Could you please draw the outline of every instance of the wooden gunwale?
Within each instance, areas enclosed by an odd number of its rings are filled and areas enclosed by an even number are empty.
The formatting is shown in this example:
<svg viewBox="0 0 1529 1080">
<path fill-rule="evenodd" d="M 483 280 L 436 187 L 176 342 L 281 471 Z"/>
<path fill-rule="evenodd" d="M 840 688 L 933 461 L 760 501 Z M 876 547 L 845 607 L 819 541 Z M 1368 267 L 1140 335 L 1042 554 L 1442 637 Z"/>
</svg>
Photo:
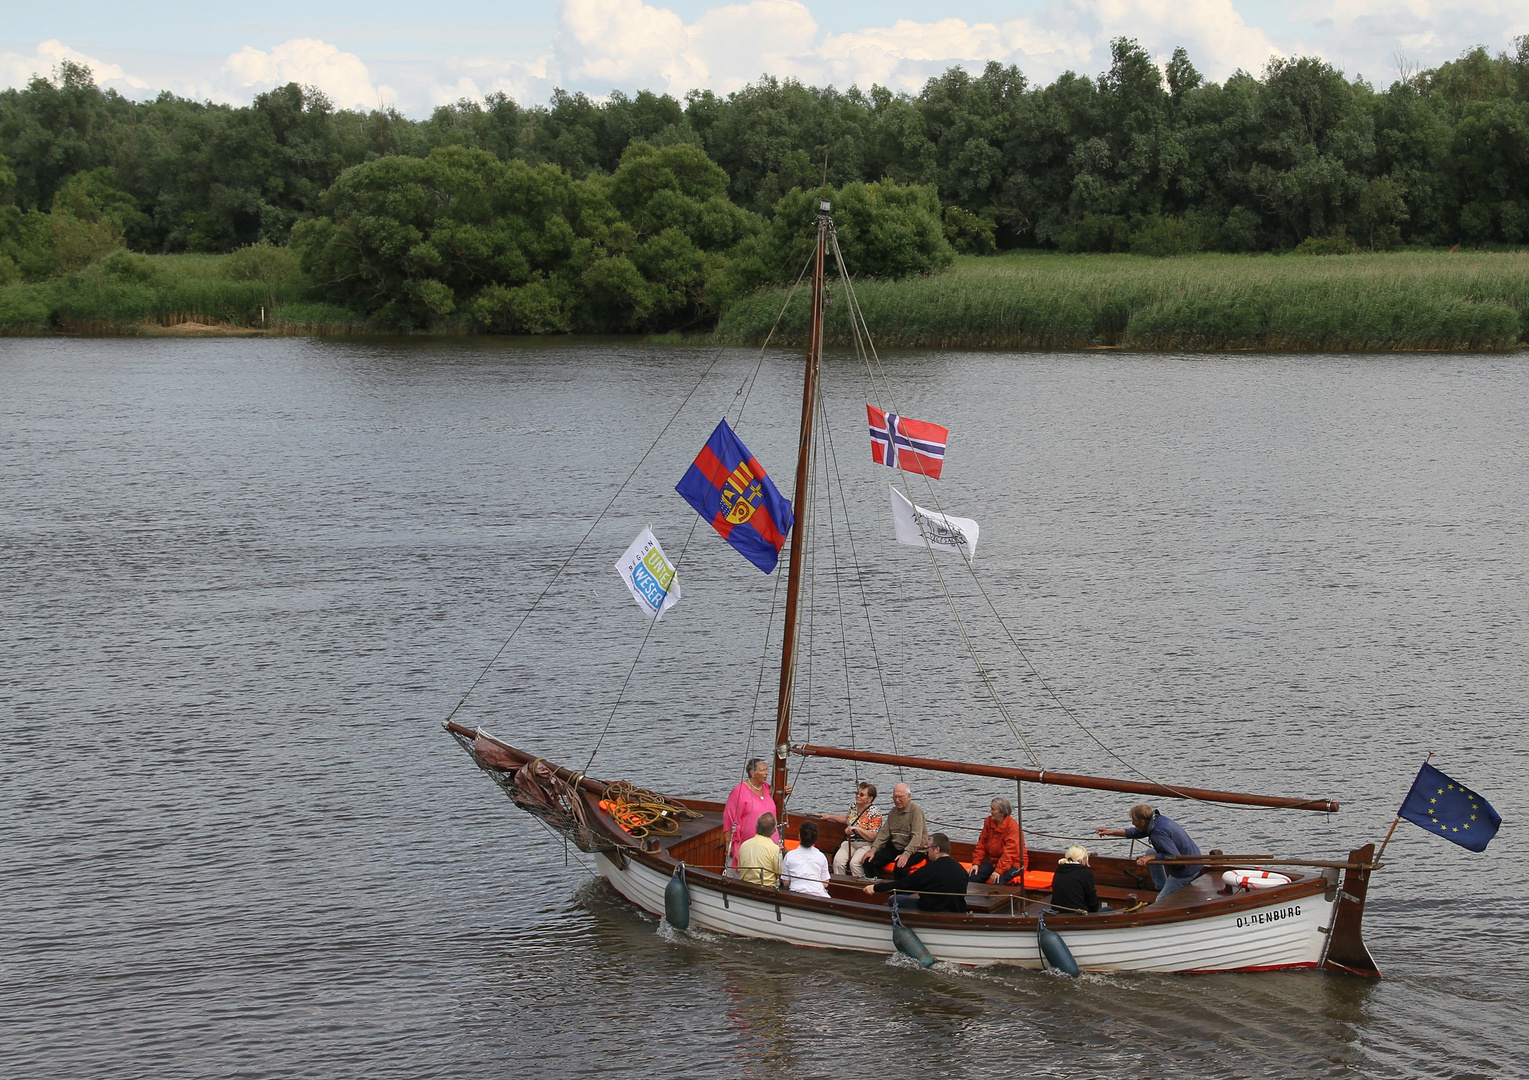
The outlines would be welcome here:
<svg viewBox="0 0 1529 1080">
<path fill-rule="evenodd" d="M 1161 865 L 1197 865 L 1222 868 L 1251 868 L 1262 869 L 1263 864 L 1292 867 L 1326 868 L 1347 870 L 1378 869 L 1383 864 L 1373 863 L 1357 863 L 1352 861 L 1295 859 L 1262 854 L 1258 855 L 1184 856 L 1156 856 L 1153 861 Z"/>
<path fill-rule="evenodd" d="M 1273 889 L 1222 896 L 1185 905 L 1170 905 L 1153 910 L 1152 904 L 1132 912 L 1118 911 L 1104 914 L 1047 916 L 1047 925 L 1057 928 L 1132 927 L 1189 922 L 1219 914 L 1266 907 L 1323 893 L 1332 887 L 1320 876 L 1314 875 Z M 769 890 L 687 863 L 687 877 L 692 887 L 803 910 L 830 911 L 837 916 L 864 922 L 885 923 L 889 918 L 887 906 L 880 902 L 810 897 L 785 891 Z M 608 840 L 619 847 L 619 858 L 635 860 L 657 873 L 670 874 L 679 863 L 662 845 L 657 851 L 647 851 L 597 805 L 607 783 L 587 779 L 547 761 L 556 774 L 571 783 L 577 777 L 589 822 Z M 904 924 L 952 929 L 1033 930 L 1038 922 L 1037 916 L 974 912 L 964 913 L 921 912 L 915 909 L 901 913 Z M 471 742 L 486 739 L 512 764 L 489 763 L 495 767 L 507 769 L 539 759 L 484 732 L 449 723 L 443 726 Z M 678 803 L 703 812 L 721 813 L 721 802 L 665 796 Z M 1129 862 L 1103 856 L 1109 862 Z"/>
<path fill-rule="evenodd" d="M 937 759 L 930 759 L 803 744 L 792 746 L 792 752 L 805 757 L 817 757 L 875 763 L 959 774 L 972 775 L 1062 786 L 1234 804 L 1332 813 L 1340 810 L 1340 804 L 1331 800 L 1249 794 L 1194 787 L 1118 780 L 1111 778 L 1003 766 L 985 765 Z"/>
<path fill-rule="evenodd" d="M 1088 915 L 1047 915 L 1047 925 L 1057 928 L 1132 927 L 1188 922 L 1219 914 L 1231 914 L 1247 909 L 1262 908 L 1325 893 L 1331 886 L 1319 875 L 1273 889 L 1222 896 L 1188 905 L 1162 907 L 1154 911 L 1152 904 L 1129 913 L 1123 911 Z M 889 917 L 886 903 L 843 899 L 808 897 L 786 891 L 771 890 L 687 865 L 687 879 L 692 889 L 699 888 L 806 910 L 831 910 L 835 915 L 862 921 L 885 923 Z M 1038 925 L 1037 916 L 974 912 L 962 913 L 925 912 L 915 909 L 901 912 L 902 921 L 909 926 L 930 926 L 946 928 L 1032 930 Z M 665 852 L 645 852 L 635 845 L 623 854 L 661 873 L 670 874 L 678 863 Z M 613 820 L 601 814 L 619 832 Z"/>
</svg>

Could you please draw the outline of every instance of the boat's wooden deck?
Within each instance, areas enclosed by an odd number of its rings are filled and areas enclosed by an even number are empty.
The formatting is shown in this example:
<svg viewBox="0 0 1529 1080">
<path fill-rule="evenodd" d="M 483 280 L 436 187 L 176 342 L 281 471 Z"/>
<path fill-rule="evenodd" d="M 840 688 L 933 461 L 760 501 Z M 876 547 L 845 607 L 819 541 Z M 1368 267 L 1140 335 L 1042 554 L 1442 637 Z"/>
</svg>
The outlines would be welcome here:
<svg viewBox="0 0 1529 1080">
<path fill-rule="evenodd" d="M 1218 873 L 1207 872 L 1163 901 L 1155 902 L 1156 891 L 1145 868 L 1137 866 L 1133 861 L 1100 855 L 1092 860 L 1099 898 L 1116 912 L 1151 904 L 1157 913 L 1190 909 L 1225 898 Z M 698 819 L 681 823 L 678 835 L 661 839 L 661 849 L 671 858 L 684 861 L 691 869 L 719 873 L 724 865 L 723 835 L 719 811 L 707 811 Z M 1050 905 L 1049 891 L 971 882 L 965 902 L 973 913 L 1007 917 L 1037 913 Z M 839 900 L 879 905 L 888 903 L 889 893 L 867 895 L 862 891 L 868 880 L 835 875 L 828 885 L 830 895 Z M 842 826 L 815 817 L 820 829 L 819 847 L 830 859 L 844 838 Z M 1030 869 L 1054 871 L 1060 854 L 1056 852 L 1030 848 Z M 963 862 L 971 862 L 972 845 L 956 842 L 954 855 Z M 810 819 L 806 815 L 794 817 L 787 831 L 788 838 L 794 838 L 801 821 Z M 1293 883 L 1303 882 L 1313 875 L 1291 874 Z"/>
<path fill-rule="evenodd" d="M 1338 906 L 1323 966 L 1367 976 L 1380 975 L 1359 934 L 1374 844 L 1352 851 L 1346 863 L 1312 863 L 1327 873 L 1290 872 L 1291 883 L 1258 893 L 1228 894 L 1220 891 L 1220 876 L 1214 869 L 1159 904 L 1147 872 L 1131 860 L 1099 855 L 1091 860 L 1100 896 L 1111 908 L 1110 915 L 1048 914 L 1048 924 L 1061 931 L 1094 926 L 1114 928 L 1173 924 L 1241 911 L 1257 912 L 1323 893 L 1331 903 L 1340 891 L 1334 869 L 1345 868 L 1341 894 L 1352 903 Z M 673 835 L 634 837 L 599 806 L 606 784 L 560 769 L 556 775 L 579 789 L 584 816 L 592 830 L 617 845 L 609 855 L 625 870 L 628 860 L 617 852 L 622 847 L 655 871 L 682 859 L 697 873 L 692 883 L 724 896 L 773 896 L 777 921 L 786 907 L 810 910 L 823 903 L 809 896 L 772 890 L 723 877 L 722 804 L 711 800 L 674 799 L 699 813 L 699 818 L 676 823 Z M 1049 907 L 1050 894 L 980 883 L 968 884 L 969 911 L 961 913 L 907 911 L 908 926 L 954 928 L 981 925 L 997 929 L 1034 929 L 1037 917 Z M 831 880 L 826 910 L 855 921 L 882 921 L 891 893 L 865 894 L 860 879 Z M 447 726 L 481 765 L 494 771 L 517 769 L 534 758 L 489 736 L 448 722 Z M 843 840 L 843 827 L 814 815 L 796 815 L 788 825 L 787 836 L 794 839 L 800 822 L 814 819 L 820 828 L 819 847 L 826 853 L 836 851 Z M 1029 871 L 1054 872 L 1060 853 L 1032 847 L 1029 851 Z M 957 842 L 953 854 L 969 864 L 973 845 Z"/>
</svg>

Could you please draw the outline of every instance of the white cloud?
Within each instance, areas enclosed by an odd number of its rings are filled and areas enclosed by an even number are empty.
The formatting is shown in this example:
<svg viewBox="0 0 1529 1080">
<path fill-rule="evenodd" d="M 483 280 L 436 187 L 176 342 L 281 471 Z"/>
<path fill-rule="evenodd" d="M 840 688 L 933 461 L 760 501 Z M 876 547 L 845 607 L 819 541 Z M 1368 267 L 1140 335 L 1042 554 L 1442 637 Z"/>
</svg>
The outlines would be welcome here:
<svg viewBox="0 0 1529 1080">
<path fill-rule="evenodd" d="M 35 76 L 50 78 L 62 61 L 66 60 L 86 66 L 91 70 L 98 84 L 132 96 L 139 96 L 133 92 L 151 89 L 150 83 L 126 74 L 121 67 L 86 55 L 64 44 L 58 38 L 41 42 L 31 54 L 8 52 L 0 53 L 0 86 L 23 88 Z"/>
<path fill-rule="evenodd" d="M 728 94 L 768 73 L 779 77 L 808 74 L 802 58 L 810 54 L 820 28 L 807 7 L 795 0 L 757 0 L 753 2 L 710 9 L 688 28 L 690 54 L 699 62 L 707 78 L 698 85 Z"/>
<path fill-rule="evenodd" d="M 1175 46 L 1184 46 L 1197 66 L 1219 80 L 1239 68 L 1257 73 L 1273 54 L 1283 54 L 1262 30 L 1249 26 L 1229 0 L 1093 0 L 1088 5 L 1096 22 L 1099 41 L 1122 34 L 1139 38 L 1149 49 L 1167 56 Z"/>
<path fill-rule="evenodd" d="M 1452 0 L 1325 0 L 1321 3 L 1303 3 L 1297 11 L 1324 29 L 1327 38 L 1320 51 L 1353 74 L 1362 72 L 1381 84 L 1395 76 L 1398 57 L 1428 68 L 1445 62 L 1478 45 L 1485 45 L 1491 53 L 1510 48 L 1511 39 L 1529 33 L 1529 6 L 1521 0 L 1476 0 L 1468 5 Z"/>
<path fill-rule="evenodd" d="M 764 73 L 844 86 L 881 84 L 897 90 L 917 91 L 928 78 L 958 64 L 977 70 L 990 61 L 1016 64 L 1031 78 L 1045 83 L 1068 68 L 1090 74 L 1108 64 L 1108 41 L 1117 36 L 1133 36 L 1162 57 L 1182 43 L 1210 77 L 1223 78 L 1239 67 L 1258 71 L 1271 55 L 1281 53 L 1264 32 L 1247 24 L 1229 0 L 1055 0 L 1030 18 L 974 23 L 952 16 L 925 23 L 909 20 L 821 36 L 808 8 L 795 0 L 765 0 L 710 9 L 688 25 L 674 11 L 637 0 L 560 0 L 558 36 L 550 65 L 564 85 L 600 92 L 612 88 L 646 87 L 679 95 L 695 87 L 730 92 Z"/>
<path fill-rule="evenodd" d="M 250 45 L 222 59 L 208 57 L 150 79 L 77 51 L 54 38 L 29 51 L 0 52 L 0 85 L 23 86 L 34 73 L 49 75 L 64 58 L 88 65 L 102 84 L 139 98 L 161 87 L 196 98 L 243 104 L 261 91 L 292 81 L 319 87 L 341 107 L 373 108 L 383 102 L 420 116 L 439 104 L 501 92 L 524 104 L 546 101 L 554 86 L 593 93 L 647 89 L 679 95 L 696 88 L 728 93 L 767 74 L 842 88 L 878 84 L 909 93 L 955 64 L 978 72 L 988 60 L 1017 65 L 1034 84 L 1046 84 L 1066 69 L 1093 76 L 1108 66 L 1110 39 L 1134 36 L 1160 63 L 1180 44 L 1206 76 L 1220 81 L 1240 67 L 1258 73 L 1271 55 L 1318 53 L 1353 74 L 1388 82 L 1398 53 L 1428 68 L 1480 42 L 1497 52 L 1529 29 L 1527 0 L 1302 0 L 1278 41 L 1243 18 L 1232 0 L 1052 0 L 1015 18 L 968 22 L 943 5 L 929 21 L 899 20 L 824 31 L 804 0 L 753 0 L 705 8 L 690 22 L 658 0 L 559 0 L 551 45 L 526 43 L 519 51 L 475 56 L 421 53 L 368 65 L 360 56 L 313 37 L 294 38 L 264 50 Z"/>
<path fill-rule="evenodd" d="M 565 83 L 600 88 L 644 88 L 678 94 L 701 87 L 730 91 L 765 74 L 805 74 L 801 59 L 809 55 L 819 29 L 808 8 L 797 0 L 761 0 L 709 9 L 689 26 L 673 11 L 636 0 L 562 0 L 559 6 L 558 34 L 553 57 Z"/>
<path fill-rule="evenodd" d="M 545 101 L 556 86 L 562 85 L 562 79 L 552 77 L 552 57 L 548 54 L 533 59 L 492 57 L 450 58 L 442 62 L 433 70 L 425 70 L 423 81 L 414 80 L 412 90 L 401 79 L 398 94 L 401 109 L 417 113 L 465 99 L 479 102 L 489 94 L 500 93 L 522 104 Z"/>
<path fill-rule="evenodd" d="M 916 90 L 928 77 L 957 63 L 979 67 L 991 60 L 1006 60 L 1013 53 L 1000 28 L 992 23 L 970 24 L 956 18 L 947 18 L 934 23 L 919 23 L 904 19 L 887 28 L 872 28 L 828 36 L 815 52 L 833 81 L 841 85 L 857 84 L 867 88 L 876 83 L 900 90 Z"/>
<path fill-rule="evenodd" d="M 395 95 L 389 86 L 374 86 L 369 69 L 359 57 L 318 39 L 300 38 L 283 42 L 266 53 L 249 46 L 229 56 L 223 66 L 221 83 L 227 87 L 258 92 L 293 82 L 316 87 L 332 99 L 337 107 L 371 109 L 392 101 Z"/>
<path fill-rule="evenodd" d="M 435 83 L 426 90 L 432 107 L 448 104 L 465 99 L 476 101 L 481 100 L 491 91 L 484 91 L 472 77 L 462 75 L 453 83 Z"/>
<path fill-rule="evenodd" d="M 1067 69 L 1091 75 L 1108 66 L 1110 39 L 1133 36 L 1162 61 L 1180 44 L 1208 77 L 1222 79 L 1238 68 L 1260 71 L 1271 55 L 1284 54 L 1261 29 L 1247 25 L 1230 0 L 1054 0 L 1031 16 L 998 22 L 970 22 L 954 16 L 926 22 L 906 20 L 824 35 L 808 7 L 799 0 L 758 0 L 709 8 L 688 24 L 674 10 L 640 0 L 559 0 L 556 38 L 551 48 L 537 58 L 450 60 L 422 94 L 432 106 L 498 89 L 524 103 L 543 101 L 555 86 L 597 94 L 645 89 L 681 96 L 694 88 L 729 93 L 767 74 L 837 87 L 883 85 L 897 91 L 917 92 L 927 80 L 958 64 L 979 71 L 989 60 L 1016 65 L 1034 82 L 1047 83 Z"/>
<path fill-rule="evenodd" d="M 592 82 L 614 86 L 687 87 L 705 78 L 704 68 L 689 50 L 690 35 L 681 18 L 671 10 L 652 7 L 638 0 L 572 0 L 559 5 L 559 51 L 565 77 L 574 82 Z"/>
<path fill-rule="evenodd" d="M 416 110 L 499 90 L 524 103 L 544 101 L 555 86 L 599 94 L 646 89 L 681 96 L 694 88 L 729 93 L 767 74 L 837 87 L 883 85 L 898 91 L 917 92 L 927 80 L 958 64 L 979 71 L 989 60 L 1018 65 L 1033 82 L 1046 83 L 1068 69 L 1091 75 L 1108 66 L 1111 38 L 1133 36 L 1162 61 L 1181 43 L 1208 77 L 1223 78 L 1239 67 L 1255 71 L 1280 50 L 1263 31 L 1248 25 L 1229 0 L 1056 0 L 1028 17 L 998 22 L 970 22 L 954 16 L 926 22 L 906 20 L 824 35 L 807 5 L 799 0 L 758 0 L 709 8 L 689 24 L 673 10 L 642 0 L 559 0 L 555 43 L 540 56 L 455 58 L 440 62 L 428 83 L 407 94 L 406 106 Z"/>
</svg>

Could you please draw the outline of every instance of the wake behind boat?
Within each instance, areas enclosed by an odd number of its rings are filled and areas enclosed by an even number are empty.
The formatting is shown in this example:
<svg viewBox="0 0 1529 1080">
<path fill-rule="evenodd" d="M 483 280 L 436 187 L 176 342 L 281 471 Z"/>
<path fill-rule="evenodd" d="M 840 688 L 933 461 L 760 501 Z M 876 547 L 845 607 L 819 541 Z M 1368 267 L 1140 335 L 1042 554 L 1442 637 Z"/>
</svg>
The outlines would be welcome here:
<svg viewBox="0 0 1529 1080">
<path fill-rule="evenodd" d="M 722 803 L 593 778 L 447 717 L 446 730 L 516 803 L 592 855 L 600 873 L 628 901 L 674 924 L 797 945 L 880 953 L 925 949 L 938 960 L 973 965 L 1000 963 L 1039 968 L 1058 961 L 1045 934 L 1059 934 L 1071 959 L 1084 971 L 1212 972 L 1316 968 L 1378 977 L 1361 932 L 1370 874 L 1378 867 L 1373 844 L 1331 860 L 1280 860 L 1271 854 L 1194 856 L 1177 863 L 1205 867 L 1191 883 L 1163 899 L 1134 860 L 1095 855 L 1092 864 L 1104 910 L 1091 915 L 1053 907 L 1050 885 L 1064 853 L 1030 847 L 1027 867 L 1009 884 L 970 882 L 963 913 L 891 907 L 886 893 L 866 894 L 863 880 L 834 875 L 822 897 L 753 884 L 730 875 Z M 789 559 L 770 791 L 786 849 L 795 848 L 804 822 L 816 824 L 823 849 L 833 852 L 845 837 L 843 824 L 822 815 L 789 813 L 788 757 L 826 758 L 996 779 L 1013 783 L 1020 808 L 1026 783 L 1332 814 L 1339 805 L 1326 799 L 1259 795 L 1008 766 L 939 760 L 848 748 L 793 744 L 791 727 L 813 462 L 818 459 L 814 423 L 823 408 L 819 386 L 828 256 L 833 251 L 859 351 L 869 349 L 826 201 L 822 203 L 811 261 L 811 305 L 794 503 L 783 499 L 724 419 L 678 489 L 742 555 L 768 574 L 779 556 Z M 930 480 L 938 477 L 943 455 L 942 429 L 869 405 L 874 460 Z M 910 534 L 937 560 L 952 554 L 971 572 L 976 523 L 893 499 L 900 541 Z M 634 597 L 656 623 L 678 597 L 674 571 L 646 530 L 621 563 Z M 1224 887 L 1224 873 L 1278 864 L 1285 872 L 1267 889 Z M 1003 717 L 1030 753 L 962 625 L 960 634 Z M 973 845 L 956 841 L 950 854 L 970 868 Z"/>
</svg>

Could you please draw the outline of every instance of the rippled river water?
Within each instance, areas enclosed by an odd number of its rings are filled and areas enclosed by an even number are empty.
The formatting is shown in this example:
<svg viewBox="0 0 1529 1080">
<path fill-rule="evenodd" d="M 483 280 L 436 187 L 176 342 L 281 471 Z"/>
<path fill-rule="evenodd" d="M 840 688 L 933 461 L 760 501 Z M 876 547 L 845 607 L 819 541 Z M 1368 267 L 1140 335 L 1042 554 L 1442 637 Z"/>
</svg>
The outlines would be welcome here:
<svg viewBox="0 0 1529 1080">
<path fill-rule="evenodd" d="M 1529 1054 L 1523 709 L 1529 699 L 1528 356 L 1172 357 L 949 353 L 893 356 L 899 410 L 953 430 L 940 504 L 982 524 L 977 565 L 991 596 L 1041 672 L 1098 738 L 1148 775 L 1182 783 L 1338 798 L 1332 816 L 1169 806 L 1205 847 L 1328 856 L 1382 837 L 1423 755 L 1493 800 L 1506 824 L 1483 856 L 1402 826 L 1372 889 L 1365 934 L 1386 978 L 1377 982 L 1314 974 L 1054 978 L 1019 970 L 917 969 L 897 960 L 672 933 L 625 903 L 481 775 L 438 727 L 717 354 L 709 350 L 605 341 L 399 343 L 0 340 L 0 913 L 0 1075 L 8 1077 L 837 1077 L 888 1072 L 953 1077 L 1512 1076 Z M 457 718 L 580 768 L 608 723 L 592 774 L 720 799 L 769 738 L 770 680 L 754 715 L 773 583 L 700 528 L 671 489 L 758 357 L 740 350 L 724 355 Z M 890 542 L 884 471 L 868 461 L 862 373 L 841 356 L 826 371 L 830 428 L 855 552 L 878 639 L 881 681 L 867 651 L 864 608 L 849 606 L 842 651 L 833 594 L 857 579 L 830 573 L 820 544 L 810 672 L 798 719 L 817 741 L 1022 764 L 1021 747 L 981 693 L 925 554 Z M 966 579 L 946 578 L 1021 730 L 1047 768 L 1119 773 L 1120 767 L 1039 692 Z M 614 712 L 644 629 L 610 564 L 644 524 L 683 562 L 684 599 L 651 637 Z M 794 452 L 797 358 L 768 355 L 738 430 L 789 493 Z M 1130 797 L 1026 787 L 1026 827 L 1063 837 L 1122 822 Z M 908 775 L 933 819 L 974 826 L 993 791 L 971 778 Z M 849 769 L 820 760 L 799 776 L 794 807 L 838 810 L 848 795 Z"/>
</svg>

